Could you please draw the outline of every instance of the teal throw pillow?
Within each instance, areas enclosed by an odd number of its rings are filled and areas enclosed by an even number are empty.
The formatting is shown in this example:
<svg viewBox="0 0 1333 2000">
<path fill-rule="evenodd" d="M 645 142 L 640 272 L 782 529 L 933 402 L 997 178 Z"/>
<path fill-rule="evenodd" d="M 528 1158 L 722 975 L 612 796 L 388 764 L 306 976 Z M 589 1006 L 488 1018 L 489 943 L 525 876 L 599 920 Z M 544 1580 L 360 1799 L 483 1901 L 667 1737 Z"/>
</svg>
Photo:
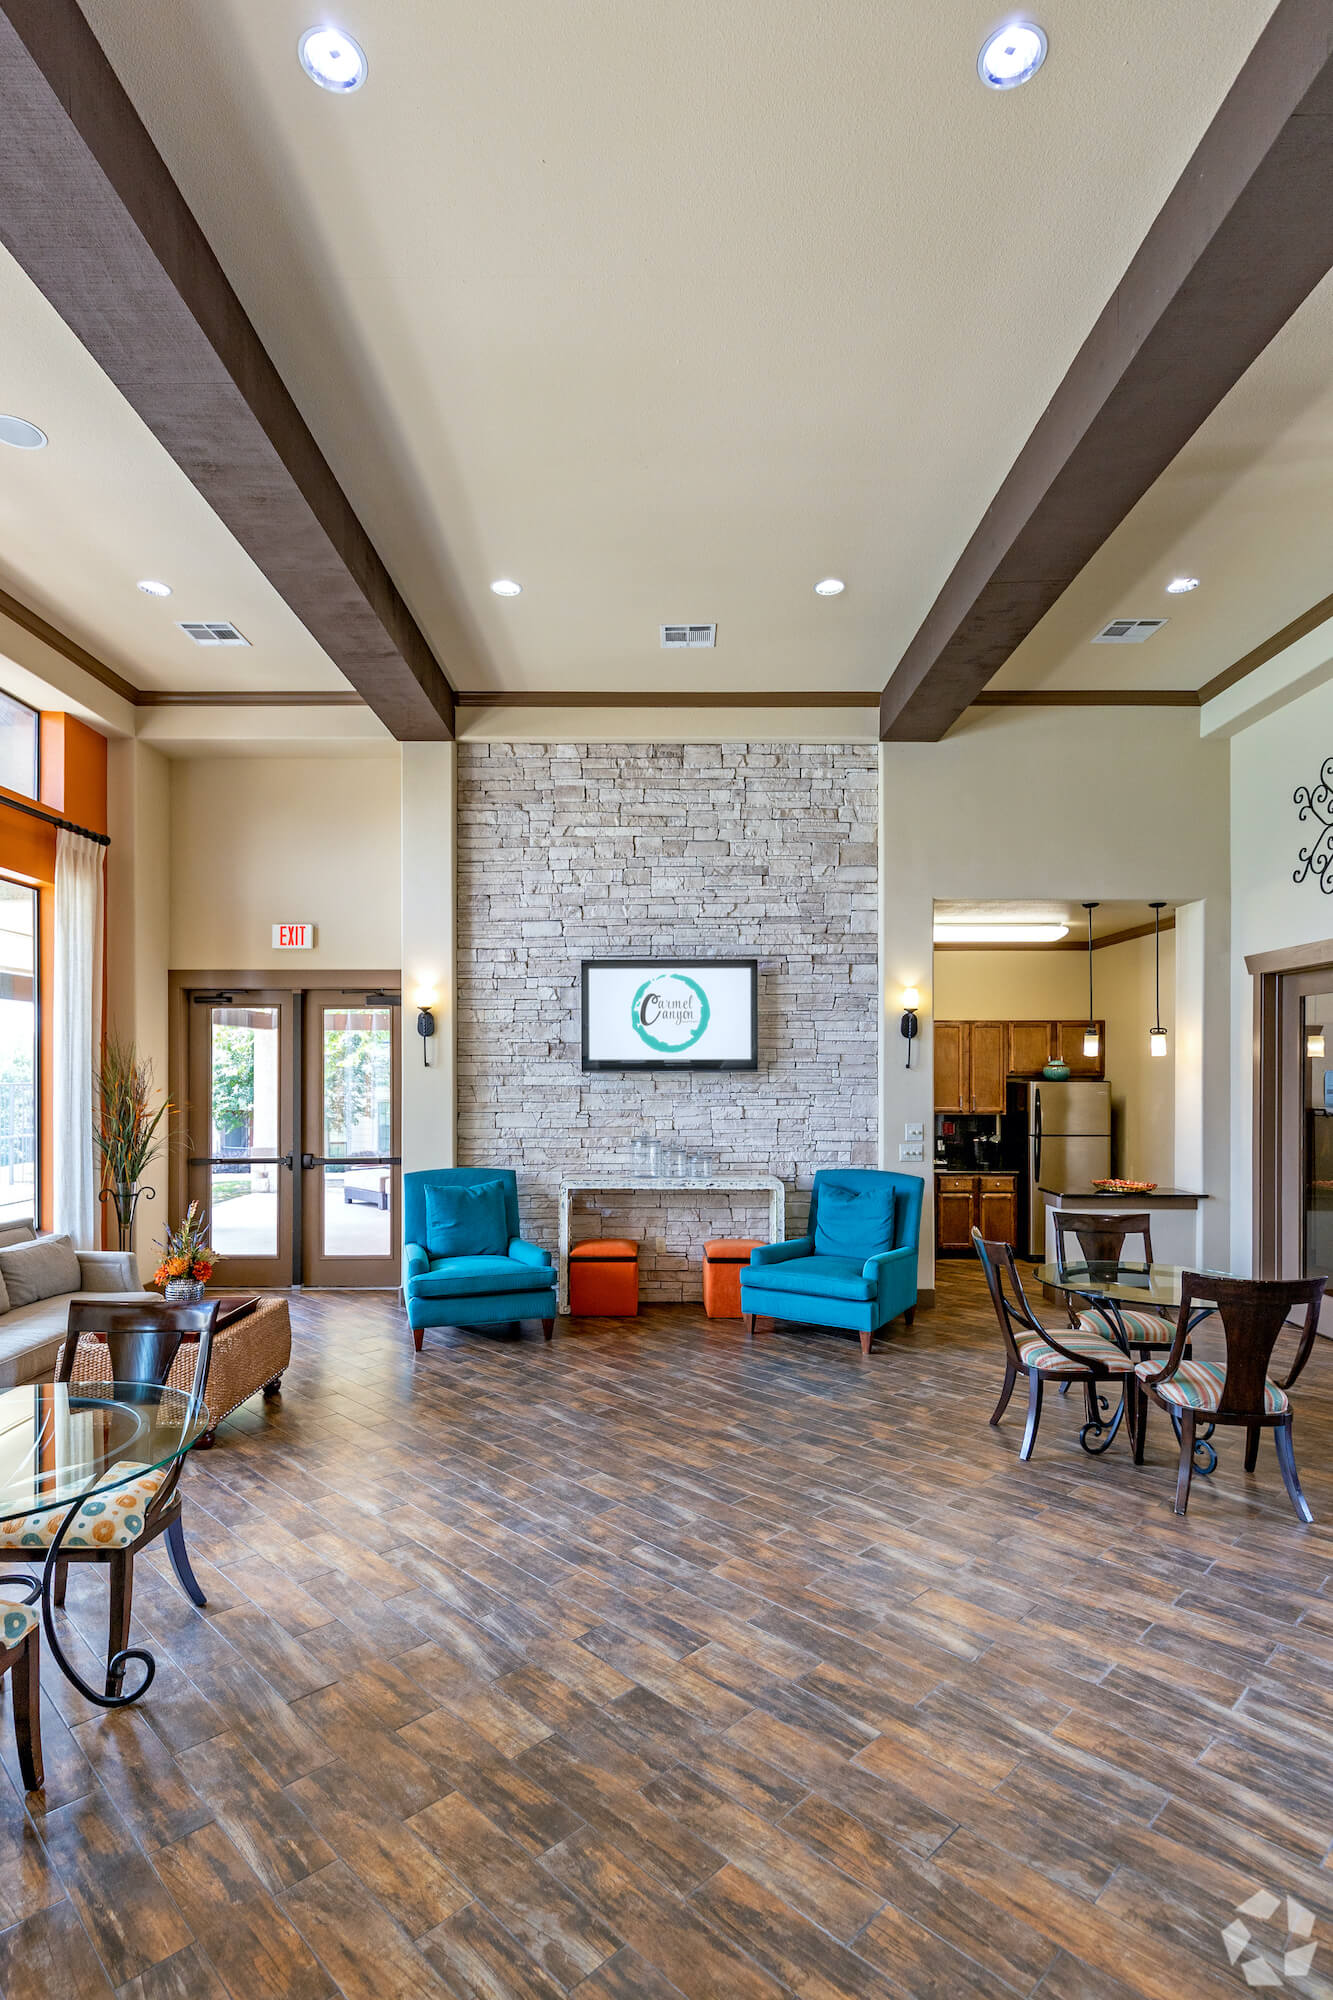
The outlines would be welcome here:
<svg viewBox="0 0 1333 2000">
<path fill-rule="evenodd" d="M 504 1184 L 498 1180 L 469 1184 L 428 1184 L 425 1190 L 426 1224 L 426 1247 L 431 1259 L 477 1256 L 506 1256 L 509 1238 L 506 1214 Z"/>
<path fill-rule="evenodd" d="M 894 1248 L 894 1192 L 889 1186 L 861 1189 L 834 1182 L 824 1182 L 820 1185 L 816 1210 L 815 1254 L 838 1256 L 863 1262 L 871 1256 Z"/>
</svg>

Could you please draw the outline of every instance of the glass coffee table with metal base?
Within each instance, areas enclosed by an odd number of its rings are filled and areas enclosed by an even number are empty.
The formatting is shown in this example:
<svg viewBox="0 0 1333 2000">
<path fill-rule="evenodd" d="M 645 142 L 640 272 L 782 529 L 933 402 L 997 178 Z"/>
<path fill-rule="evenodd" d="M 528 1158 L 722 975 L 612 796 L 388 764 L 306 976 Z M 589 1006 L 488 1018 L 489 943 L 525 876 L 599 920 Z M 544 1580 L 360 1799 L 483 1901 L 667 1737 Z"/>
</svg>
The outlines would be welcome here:
<svg viewBox="0 0 1333 2000">
<path fill-rule="evenodd" d="M 1190 1267 L 1132 1261 L 1045 1263 L 1035 1272 L 1039 1282 L 1100 1310 L 1113 1338 L 1127 1355 L 1138 1349 L 1140 1358 L 1165 1361 L 1175 1324 L 1181 1301 L 1182 1275 Z M 1160 1313 L 1168 1342 L 1152 1350 L 1133 1340 L 1123 1316 L 1125 1309 Z M 1085 1449 L 1097 1455 L 1109 1448 L 1124 1420 L 1126 1403 L 1124 1395 L 1108 1425 L 1092 1418 L 1079 1435 Z M 1196 1471 L 1205 1477 L 1215 1469 L 1218 1457 L 1210 1441 L 1215 1427 L 1210 1422 L 1200 1427 L 1194 1455 Z M 1187 1328 L 1189 1332 L 1215 1309 L 1206 1302 L 1192 1313 Z M 1228 1275 L 1222 1271 L 1204 1269 L 1197 1274 L 1218 1279 Z M 1180 1434 L 1179 1414 L 1169 1412 L 1178 1439 Z M 1089 1442 L 1089 1432 L 1101 1441 Z"/>
</svg>

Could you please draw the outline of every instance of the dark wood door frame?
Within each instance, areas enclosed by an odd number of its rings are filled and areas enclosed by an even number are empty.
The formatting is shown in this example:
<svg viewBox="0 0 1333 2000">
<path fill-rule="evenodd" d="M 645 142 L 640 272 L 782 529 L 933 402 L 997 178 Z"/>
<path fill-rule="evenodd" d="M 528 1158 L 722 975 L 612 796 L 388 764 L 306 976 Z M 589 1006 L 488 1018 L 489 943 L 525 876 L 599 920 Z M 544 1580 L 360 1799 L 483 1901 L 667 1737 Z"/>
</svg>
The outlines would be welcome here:
<svg viewBox="0 0 1333 2000">
<path fill-rule="evenodd" d="M 400 1004 L 401 974 L 397 969 L 310 970 L 303 974 L 287 973 L 284 969 L 208 969 L 169 972 L 168 1088 L 175 1110 L 171 1116 L 166 1177 L 170 1215 L 182 1215 L 188 1200 L 190 1088 L 189 1065 L 189 1019 L 193 993 L 225 991 L 239 995 L 280 992 L 293 996 L 295 1020 L 304 1027 L 305 995 L 336 990 L 352 994 L 382 994 Z M 298 1034 L 293 1059 L 289 1061 L 287 1098 L 282 1107 L 283 1125 L 299 1153 L 303 1138 L 305 1067 Z M 291 1286 L 299 1287 L 304 1263 L 305 1204 L 298 1195 L 300 1175 L 294 1174 L 290 1247 Z M 401 1094 L 401 1028 L 395 1063 L 396 1096 Z M 395 1134 L 402 1114 L 400 1100 L 395 1107 Z"/>
<path fill-rule="evenodd" d="M 1261 1278 L 1282 1277 L 1292 1255 L 1291 1218 L 1301 1197 L 1300 1118 L 1301 1067 L 1291 1061 L 1290 1009 L 1298 996 L 1300 979 L 1307 975 L 1333 976 L 1333 938 L 1276 951 L 1247 955 L 1246 965 L 1254 980 L 1253 1026 L 1252 1251 L 1254 1275 Z"/>
</svg>

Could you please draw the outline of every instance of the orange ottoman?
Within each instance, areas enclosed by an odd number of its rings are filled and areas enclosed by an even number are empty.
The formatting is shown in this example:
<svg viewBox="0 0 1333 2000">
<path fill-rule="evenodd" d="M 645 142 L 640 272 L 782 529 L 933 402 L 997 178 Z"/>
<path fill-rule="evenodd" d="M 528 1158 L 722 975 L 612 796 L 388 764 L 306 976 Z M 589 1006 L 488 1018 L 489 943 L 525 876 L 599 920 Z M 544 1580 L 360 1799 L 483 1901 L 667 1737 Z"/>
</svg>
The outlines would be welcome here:
<svg viewBox="0 0 1333 2000">
<path fill-rule="evenodd" d="M 625 1239 L 590 1239 L 572 1246 L 569 1252 L 569 1309 L 572 1316 L 637 1316 L 639 1308 L 638 1265 L 638 1244 Z"/>
<path fill-rule="evenodd" d="M 749 1263 L 751 1251 L 759 1245 L 760 1239 L 750 1240 L 714 1239 L 704 1244 L 703 1283 L 705 1312 L 709 1318 L 741 1319 L 740 1269 Z"/>
</svg>

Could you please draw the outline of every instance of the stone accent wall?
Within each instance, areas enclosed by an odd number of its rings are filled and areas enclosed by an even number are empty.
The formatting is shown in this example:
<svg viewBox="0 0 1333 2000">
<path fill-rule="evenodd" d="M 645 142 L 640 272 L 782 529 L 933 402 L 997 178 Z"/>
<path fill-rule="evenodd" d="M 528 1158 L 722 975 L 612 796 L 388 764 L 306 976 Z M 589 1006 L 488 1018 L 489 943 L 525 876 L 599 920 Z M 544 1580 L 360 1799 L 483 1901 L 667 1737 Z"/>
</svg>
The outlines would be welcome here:
<svg viewBox="0 0 1333 2000">
<path fill-rule="evenodd" d="M 554 1249 L 559 1179 L 629 1162 L 631 1140 L 641 1133 L 713 1155 L 718 1169 L 775 1172 L 786 1180 L 788 1235 L 802 1232 L 812 1172 L 819 1166 L 876 1164 L 878 1088 L 877 754 L 874 745 L 552 745 L 462 742 L 458 749 L 458 1082 L 460 1163 L 515 1166 L 525 1233 Z M 726 1074 L 583 1074 L 580 1065 L 580 961 L 586 957 L 755 955 L 760 962 L 758 1071 Z M 638 1238 L 644 1300 L 677 1301 L 701 1296 L 702 1241 L 715 1235 L 767 1236 L 766 1200 L 617 1194 L 596 1198 L 575 1215 L 574 1237 L 620 1234 Z"/>
</svg>

